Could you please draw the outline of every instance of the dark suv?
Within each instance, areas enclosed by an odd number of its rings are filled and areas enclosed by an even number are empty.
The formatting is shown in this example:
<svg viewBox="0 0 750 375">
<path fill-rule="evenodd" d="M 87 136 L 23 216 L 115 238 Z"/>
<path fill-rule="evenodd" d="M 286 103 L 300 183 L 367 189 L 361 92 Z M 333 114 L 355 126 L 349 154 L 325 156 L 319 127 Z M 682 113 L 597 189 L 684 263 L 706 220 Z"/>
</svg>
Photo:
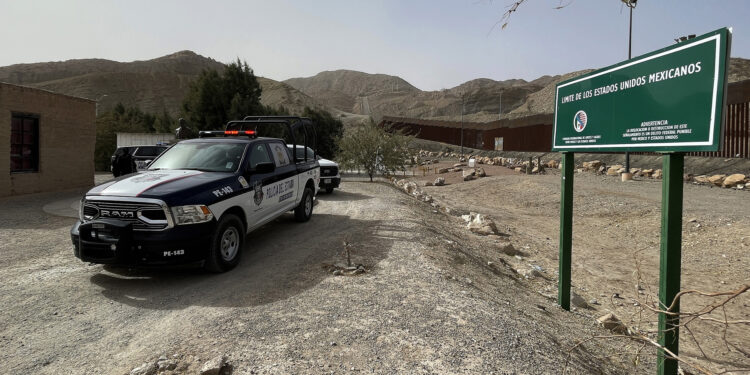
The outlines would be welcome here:
<svg viewBox="0 0 750 375">
<path fill-rule="evenodd" d="M 115 177 L 147 169 L 148 164 L 168 148 L 168 146 L 160 145 L 144 145 L 142 146 L 127 146 L 117 148 L 111 159 L 111 171 Z"/>
</svg>

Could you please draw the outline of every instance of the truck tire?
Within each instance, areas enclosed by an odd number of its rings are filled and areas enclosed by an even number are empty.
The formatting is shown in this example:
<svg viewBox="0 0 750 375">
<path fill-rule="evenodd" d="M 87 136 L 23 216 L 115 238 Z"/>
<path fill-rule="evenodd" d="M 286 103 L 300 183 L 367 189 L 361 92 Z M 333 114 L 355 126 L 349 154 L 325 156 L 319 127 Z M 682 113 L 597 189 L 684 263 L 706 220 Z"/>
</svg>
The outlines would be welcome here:
<svg viewBox="0 0 750 375">
<path fill-rule="evenodd" d="M 312 215 L 313 207 L 313 192 L 309 187 L 305 187 L 302 199 L 299 205 L 295 208 L 294 212 L 295 216 L 295 220 L 299 222 L 305 222 L 309 220 Z"/>
<path fill-rule="evenodd" d="M 204 267 L 207 271 L 219 273 L 228 271 L 232 269 L 239 263 L 241 256 L 244 243 L 245 232 L 244 227 L 241 221 L 237 216 L 230 214 L 226 214 L 220 220 L 217 225 L 216 231 L 213 236 L 210 249 L 205 260 Z"/>
</svg>

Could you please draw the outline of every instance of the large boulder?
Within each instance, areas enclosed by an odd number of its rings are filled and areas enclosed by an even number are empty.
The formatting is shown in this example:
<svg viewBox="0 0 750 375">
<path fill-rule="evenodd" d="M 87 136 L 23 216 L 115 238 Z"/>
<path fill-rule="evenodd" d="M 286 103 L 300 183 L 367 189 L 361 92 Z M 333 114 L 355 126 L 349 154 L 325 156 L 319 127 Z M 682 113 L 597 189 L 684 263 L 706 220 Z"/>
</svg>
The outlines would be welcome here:
<svg viewBox="0 0 750 375">
<path fill-rule="evenodd" d="M 718 175 L 714 175 L 708 178 L 709 182 L 710 183 L 716 186 L 722 186 L 723 182 L 726 177 L 726 175 L 720 174 Z"/>
<path fill-rule="evenodd" d="M 618 176 L 620 173 L 620 169 L 623 168 L 619 165 L 617 165 L 609 168 L 607 170 L 606 174 L 610 176 Z"/>
<path fill-rule="evenodd" d="M 433 184 L 435 185 L 433 186 L 444 186 L 445 184 L 445 178 L 443 177 L 439 177 L 437 178 L 436 178 Z"/>
<path fill-rule="evenodd" d="M 486 177 L 486 173 L 484 169 L 480 167 L 479 168 L 475 168 L 475 176 L 480 177 Z"/>
<path fill-rule="evenodd" d="M 698 175 L 700 176 L 695 176 L 693 179 L 694 182 L 702 184 L 706 184 L 710 183 L 709 179 L 707 176 L 703 175 Z"/>
<path fill-rule="evenodd" d="M 724 179 L 723 183 L 723 187 L 730 188 L 735 186 L 739 184 L 744 184 L 745 182 L 746 176 L 743 174 L 732 174 Z"/>
<path fill-rule="evenodd" d="M 594 171 L 598 170 L 601 165 L 602 167 L 602 162 L 598 160 L 592 160 L 594 161 L 583 162 L 583 169 L 587 171 Z"/>
</svg>

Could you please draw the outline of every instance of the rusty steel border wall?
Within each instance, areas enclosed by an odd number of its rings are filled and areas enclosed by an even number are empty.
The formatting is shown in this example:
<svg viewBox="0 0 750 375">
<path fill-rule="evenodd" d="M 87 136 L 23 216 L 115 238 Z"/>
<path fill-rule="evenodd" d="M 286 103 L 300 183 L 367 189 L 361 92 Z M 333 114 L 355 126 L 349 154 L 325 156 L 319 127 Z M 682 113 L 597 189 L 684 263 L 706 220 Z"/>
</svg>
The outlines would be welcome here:
<svg viewBox="0 0 750 375">
<path fill-rule="evenodd" d="M 461 144 L 461 129 L 463 125 L 464 146 L 477 149 L 494 150 L 495 137 L 503 137 L 503 151 L 511 151 L 550 152 L 554 118 L 553 114 L 538 114 L 514 119 L 505 119 L 483 123 L 452 121 L 430 120 L 384 116 L 379 126 L 387 125 L 422 139 L 457 145 Z M 750 159 L 750 80 L 728 84 L 725 114 L 726 118 L 724 126 L 722 148 L 716 152 L 698 152 L 686 153 L 689 156 L 732 158 L 741 158 Z M 655 153 L 632 153 L 642 155 Z"/>
</svg>

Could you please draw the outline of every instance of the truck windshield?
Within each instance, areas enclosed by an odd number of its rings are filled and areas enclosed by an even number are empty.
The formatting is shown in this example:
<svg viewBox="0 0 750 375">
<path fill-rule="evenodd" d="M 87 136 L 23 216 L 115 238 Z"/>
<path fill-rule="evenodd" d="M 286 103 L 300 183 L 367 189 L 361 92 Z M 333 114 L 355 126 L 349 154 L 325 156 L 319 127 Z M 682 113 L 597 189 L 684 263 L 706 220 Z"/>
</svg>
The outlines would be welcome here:
<svg viewBox="0 0 750 375">
<path fill-rule="evenodd" d="M 187 169 L 216 172 L 233 172 L 237 170 L 242 159 L 246 145 L 240 143 L 232 144 L 210 143 L 179 143 L 165 152 L 149 166 L 148 170 L 165 169 Z"/>
</svg>

